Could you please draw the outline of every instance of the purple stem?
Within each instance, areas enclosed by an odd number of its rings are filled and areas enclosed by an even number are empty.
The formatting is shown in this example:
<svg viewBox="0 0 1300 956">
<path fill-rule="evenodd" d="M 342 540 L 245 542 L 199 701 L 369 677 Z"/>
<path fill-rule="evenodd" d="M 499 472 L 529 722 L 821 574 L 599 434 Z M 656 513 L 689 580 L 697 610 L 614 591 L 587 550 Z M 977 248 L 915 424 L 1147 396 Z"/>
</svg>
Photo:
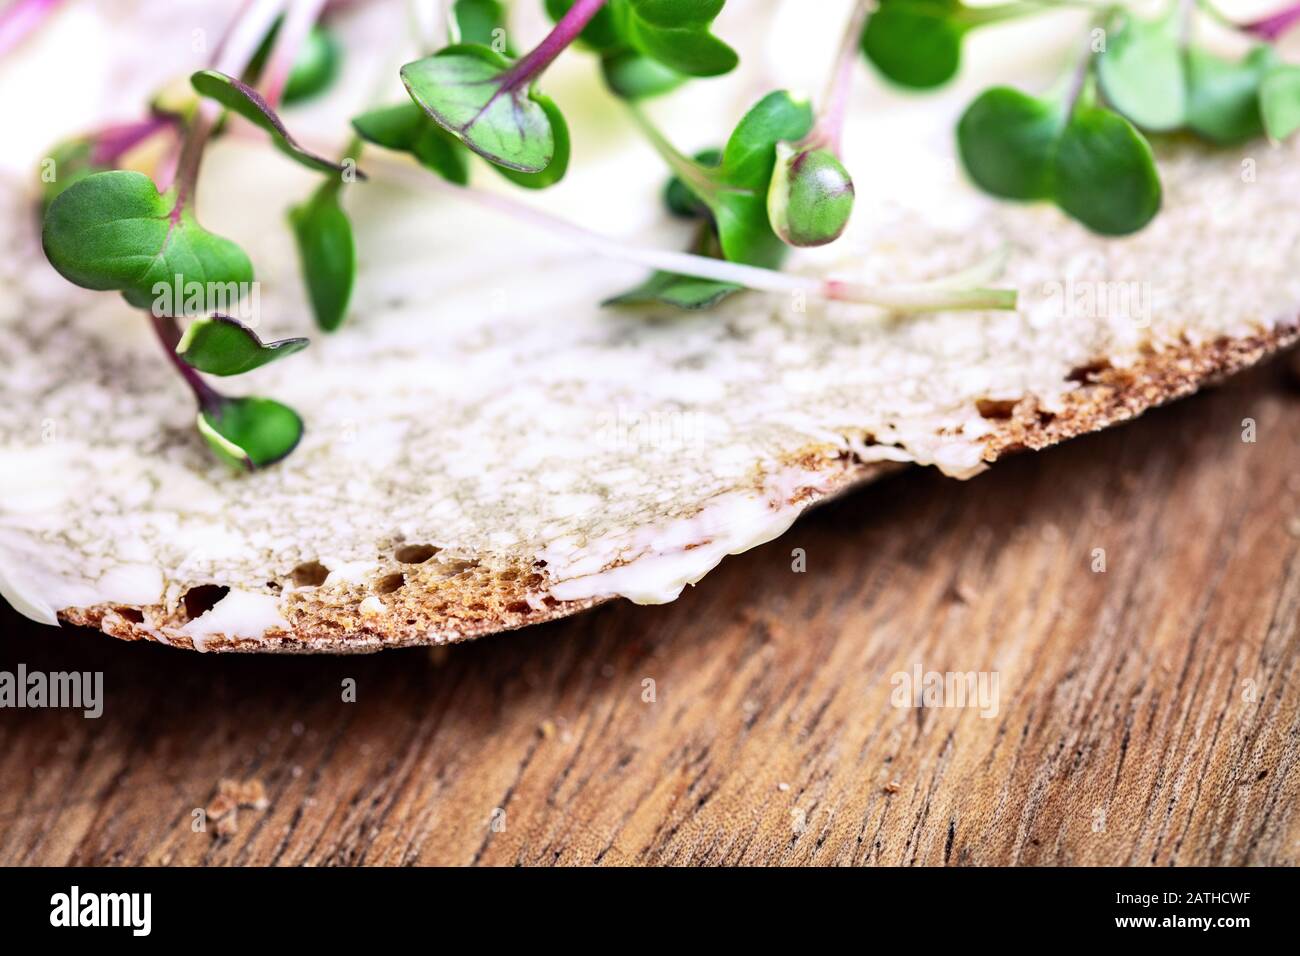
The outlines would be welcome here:
<svg viewBox="0 0 1300 956">
<path fill-rule="evenodd" d="M 507 72 L 503 85 L 504 89 L 513 90 L 525 85 L 542 72 L 573 42 L 599 10 L 605 5 L 606 0 L 577 0 L 546 37 L 531 51 L 522 58 Z"/>
<path fill-rule="evenodd" d="M 1300 2 L 1273 15 L 1251 23 L 1242 25 L 1241 29 L 1245 32 L 1271 42 L 1278 40 L 1291 28 L 1300 21 Z"/>
<path fill-rule="evenodd" d="M 153 116 L 147 119 L 134 122 L 109 126 L 95 134 L 91 158 L 92 165 L 111 167 L 115 166 L 124 154 L 162 130 L 177 126 L 177 118 L 173 116 Z"/>
<path fill-rule="evenodd" d="M 48 17 L 63 0 L 17 0 L 0 14 L 0 56 L 4 56 L 16 47 Z"/>
<path fill-rule="evenodd" d="M 179 326 L 173 317 L 152 315 L 152 320 L 155 332 L 170 362 L 192 390 L 200 410 L 207 412 L 216 411 L 225 400 L 223 396 L 207 384 L 193 367 L 189 365 L 177 354 L 176 349 L 181 337 Z"/>
</svg>

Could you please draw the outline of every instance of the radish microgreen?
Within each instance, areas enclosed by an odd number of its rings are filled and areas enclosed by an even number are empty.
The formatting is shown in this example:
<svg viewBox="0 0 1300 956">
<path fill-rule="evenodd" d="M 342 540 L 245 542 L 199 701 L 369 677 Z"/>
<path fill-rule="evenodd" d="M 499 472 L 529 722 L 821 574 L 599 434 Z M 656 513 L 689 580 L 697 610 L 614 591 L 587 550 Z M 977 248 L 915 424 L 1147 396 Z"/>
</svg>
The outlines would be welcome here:
<svg viewBox="0 0 1300 956">
<path fill-rule="evenodd" d="M 247 470 L 263 468 L 280 461 L 292 452 L 299 442 L 304 431 L 302 419 L 292 408 L 270 399 L 258 397 L 231 398 L 219 396 L 217 400 L 201 409 L 196 420 L 198 431 L 218 458 L 236 468 Z"/>
<path fill-rule="evenodd" d="M 896 313 L 1015 308 L 1016 292 L 992 287 L 1001 259 L 944 279 L 890 288 L 778 270 L 791 248 L 832 243 L 844 230 L 854 206 L 854 186 L 840 146 L 853 71 L 861 53 L 890 83 L 919 91 L 941 86 L 959 73 L 964 38 L 978 28 L 1066 5 L 1092 12 L 1089 50 L 1056 93 L 1041 94 L 999 84 L 970 102 L 956 126 L 957 153 L 972 181 L 987 193 L 1009 200 L 1050 202 L 1098 234 L 1123 235 L 1144 227 L 1160 208 L 1162 191 L 1146 132 L 1154 137 L 1184 131 L 1216 144 L 1235 144 L 1266 133 L 1278 141 L 1300 130 L 1300 67 L 1283 62 L 1271 45 L 1300 20 L 1300 4 L 1253 24 L 1229 24 L 1202 0 L 1172 0 L 1153 21 L 1134 16 L 1121 4 L 1060 0 L 970 6 L 958 0 L 860 0 L 853 5 L 823 98 L 814 104 L 781 89 L 761 97 L 736 125 L 722 148 L 684 156 L 650 118 L 645 102 L 697 78 L 722 76 L 738 65 L 737 53 L 712 28 L 725 0 L 539 0 L 555 25 L 534 47 L 517 57 L 506 30 L 507 5 L 501 0 L 456 0 L 436 6 L 447 14 L 445 45 L 424 40 L 424 55 L 399 69 L 410 101 L 368 109 L 351 122 L 356 135 L 335 161 L 295 140 L 276 111 L 279 106 L 326 93 L 337 77 L 342 47 L 320 18 L 337 7 L 323 0 L 262 0 L 244 5 L 207 68 L 195 72 L 183 93 L 170 86 L 156 96 L 146 118 L 68 140 L 51 152 L 43 178 L 43 246 L 52 265 L 75 285 L 121 293 L 129 304 L 146 311 L 168 359 L 195 396 L 199 432 L 217 457 L 242 469 L 264 468 L 297 446 L 304 426 L 297 412 L 267 397 L 221 395 L 202 377 L 240 375 L 303 349 L 302 337 L 263 342 L 252 328 L 221 310 L 240 300 L 255 274 L 239 244 L 200 227 L 196 211 L 199 168 L 209 139 L 228 133 L 224 111 L 234 112 L 267 134 L 276 148 L 323 178 L 287 213 L 311 310 L 320 329 L 332 333 L 345 319 L 356 279 L 358 251 L 342 198 L 345 185 L 365 178 L 355 167 L 363 145 L 408 155 L 435 176 L 378 156 L 393 177 L 452 192 L 610 256 L 653 269 L 650 279 L 606 303 L 702 310 L 743 289 L 867 304 Z M 615 95 L 672 173 L 663 197 L 671 213 L 691 221 L 689 252 L 642 248 L 552 216 L 502 193 L 469 188 L 472 152 L 515 185 L 537 190 L 557 183 L 568 171 L 571 146 L 563 111 L 538 87 L 547 69 L 571 45 L 596 56 L 593 71 Z M 1210 16 L 1237 30 L 1252 46 L 1238 59 L 1224 59 L 1197 34 L 1198 19 Z M 121 167 L 155 137 L 171 139 L 150 176 Z"/>
<path fill-rule="evenodd" d="M 280 118 L 267 102 L 254 88 L 231 76 L 209 69 L 194 73 L 190 78 L 195 91 L 239 115 L 268 133 L 277 148 L 296 162 L 314 171 L 341 174 L 348 170 L 347 166 L 330 160 L 302 147 L 289 132 Z M 357 178 L 364 179 L 364 174 L 354 169 Z"/>
<path fill-rule="evenodd" d="M 44 251 L 51 264 L 68 280 L 90 290 L 118 290 L 131 305 L 145 309 L 155 308 L 159 285 L 169 287 L 178 280 L 186 290 L 200 290 L 200 301 L 183 308 L 175 300 L 163 313 L 169 315 L 205 313 L 216 306 L 210 297 L 224 295 L 229 287 L 244 288 L 253 281 L 253 266 L 238 244 L 202 229 L 180 187 L 160 195 L 152 179 L 140 172 L 117 170 L 92 174 L 66 189 L 51 204 L 45 216 L 42 237 Z"/>
<path fill-rule="evenodd" d="M 338 75 L 341 65 L 342 54 L 339 42 L 332 32 L 323 26 L 317 25 L 312 28 L 304 40 L 282 89 L 280 103 L 288 106 L 319 96 L 331 87 Z M 253 84 L 264 70 L 271 51 L 280 34 L 282 22 L 278 21 L 266 37 L 257 54 L 244 72 L 242 80 Z"/>
<path fill-rule="evenodd" d="M 209 317 L 195 320 L 189 324 L 176 347 L 176 354 L 191 367 L 203 372 L 219 376 L 229 376 L 242 374 L 299 351 L 309 345 L 306 338 L 293 338 L 264 343 L 251 328 L 235 319 L 221 314 L 214 314 Z"/>
<path fill-rule="evenodd" d="M 323 331 L 332 332 L 340 327 L 345 317 L 355 278 L 356 254 L 351 222 L 340 204 L 342 178 L 331 178 L 318 187 L 306 201 L 290 210 L 289 219 L 294 235 L 305 285 L 316 322 Z"/>
</svg>

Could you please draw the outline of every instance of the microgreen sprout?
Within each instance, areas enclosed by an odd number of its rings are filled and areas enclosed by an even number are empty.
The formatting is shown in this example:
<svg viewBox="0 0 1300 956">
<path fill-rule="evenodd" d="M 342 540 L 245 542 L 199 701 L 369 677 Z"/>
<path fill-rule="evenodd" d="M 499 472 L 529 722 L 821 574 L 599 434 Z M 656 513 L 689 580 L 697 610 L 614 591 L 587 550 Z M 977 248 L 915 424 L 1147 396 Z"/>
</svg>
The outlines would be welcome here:
<svg viewBox="0 0 1300 956">
<path fill-rule="evenodd" d="M 1144 227 L 1160 208 L 1162 191 L 1150 145 L 1126 118 L 1098 104 L 1092 73 L 1094 54 L 1090 46 L 1062 96 L 1035 97 L 1009 87 L 996 87 L 983 92 L 964 113 L 958 125 L 957 137 L 960 159 L 974 182 L 990 194 L 1014 200 L 1047 200 L 1098 233 L 1119 236 Z"/>
<path fill-rule="evenodd" d="M 868 60 L 891 82 L 907 88 L 923 90 L 941 86 L 953 79 L 959 71 L 963 44 L 966 35 L 977 28 L 1039 12 L 1045 5 L 1032 2 L 1009 2 L 980 7 L 968 6 L 958 0 L 880 0 L 861 37 L 861 49 Z"/>
<path fill-rule="evenodd" d="M 842 130 L 847 107 L 856 51 L 869 8 L 869 0 L 857 0 L 852 10 L 820 109 L 809 133 L 796 142 L 782 141 L 776 145 L 776 162 L 767 193 L 768 218 L 774 231 L 789 245 L 802 247 L 819 246 L 834 241 L 843 233 L 853 209 L 855 193 L 851 177 L 840 160 Z"/>
<path fill-rule="evenodd" d="M 452 44 L 432 56 L 402 66 L 401 77 L 411 97 L 440 126 L 478 154 L 501 167 L 525 174 L 539 174 L 559 158 L 567 164 L 567 124 L 555 103 L 534 87 L 538 78 L 602 8 L 606 0 L 577 0 L 550 33 L 531 51 L 517 61 L 486 45 L 471 43 Z"/>
<path fill-rule="evenodd" d="M 254 281 L 253 263 L 236 243 L 202 228 L 195 215 L 198 175 L 204 148 L 218 126 L 221 103 L 231 106 L 271 133 L 278 146 L 312 168 L 333 170 L 338 167 L 298 147 L 263 98 L 230 74 L 243 72 L 284 8 L 282 1 L 254 0 L 223 41 L 214 69 L 197 75 L 196 90 L 213 98 L 182 114 L 157 114 L 154 123 L 100 134 L 91 141 L 83 169 L 74 164 L 70 178 L 47 204 L 42 231 L 42 245 L 51 264 L 73 283 L 94 290 L 117 290 L 132 306 L 149 311 L 158 339 L 197 401 L 197 429 L 220 459 L 243 468 L 263 467 L 283 458 L 297 445 L 303 426 L 297 412 L 267 398 L 228 398 L 205 383 L 199 371 L 225 376 L 241 373 L 304 348 L 304 338 L 263 343 L 251 329 L 215 310 L 239 299 Z M 151 177 L 137 171 L 99 168 L 112 165 L 131 147 L 159 130 L 183 123 L 182 141 L 174 170 L 159 171 L 168 184 L 162 191 Z M 315 0 L 296 0 L 288 14 L 291 24 L 297 12 Z M 272 62 L 285 58 L 276 45 L 271 54 Z M 189 327 L 182 334 L 178 318 L 189 319 Z M 169 296 L 172 287 L 184 292 Z"/>
<path fill-rule="evenodd" d="M 724 76 L 739 62 L 736 52 L 712 31 L 725 0 L 540 0 L 555 26 L 520 56 L 507 34 L 503 0 L 441 0 L 446 38 L 424 22 L 420 57 L 399 69 L 409 100 L 377 104 L 354 118 L 349 144 L 308 147 L 292 135 L 278 111 L 331 88 L 342 56 L 327 0 L 247 0 L 212 59 L 181 91 L 171 85 L 155 96 L 145 117 L 60 143 L 47 160 L 58 173 L 44 181 L 43 246 L 52 266 L 78 286 L 119 292 L 130 305 L 146 311 L 168 359 L 195 396 L 197 430 L 217 457 L 244 470 L 265 467 L 290 453 L 303 435 L 297 412 L 268 398 L 223 396 L 203 377 L 240 375 L 300 351 L 308 342 L 298 337 L 269 341 L 225 311 L 254 280 L 254 265 L 237 242 L 199 225 L 198 174 L 210 139 L 228 134 L 267 136 L 278 150 L 320 177 L 287 212 L 308 303 L 319 328 L 331 333 L 345 322 L 357 277 L 357 245 L 345 206 L 361 154 L 388 178 L 465 198 L 606 256 L 652 269 L 647 281 L 606 301 L 610 306 L 661 305 L 700 311 L 744 290 L 864 304 L 892 313 L 1015 308 L 1016 291 L 996 288 L 1001 256 L 952 276 L 905 286 L 881 286 L 780 270 L 792 247 L 820 246 L 841 237 L 854 206 L 854 188 L 840 143 L 858 52 L 891 83 L 918 91 L 941 86 L 959 73 L 964 38 L 976 29 L 1070 5 L 1092 11 L 1088 48 L 1056 90 L 1044 94 L 1002 85 L 985 90 L 968 105 L 956 127 L 956 152 L 974 185 L 1001 199 L 1050 202 L 1096 233 L 1119 236 L 1145 227 L 1161 206 L 1162 192 L 1149 136 L 1186 132 L 1216 144 L 1235 144 L 1263 134 L 1279 141 L 1300 131 L 1300 66 L 1284 63 L 1271 44 L 1300 21 L 1300 3 L 1252 24 L 1230 24 L 1205 0 L 1170 0 L 1157 17 L 1147 20 L 1104 0 L 1019 0 L 971 7 L 960 0 L 864 0 L 853 4 L 823 96 L 815 105 L 782 89 L 766 93 L 740 118 L 720 148 L 685 156 L 652 118 L 652 100 L 696 78 Z M 473 153 L 518 187 L 541 189 L 557 183 L 568 171 L 572 146 L 562 109 L 539 89 L 547 70 L 571 45 L 597 58 L 593 67 L 672 174 L 663 196 L 670 213 L 690 221 L 688 251 L 653 249 L 591 231 L 503 194 L 470 188 Z M 0 16 L 0 49 L 55 7 L 56 0 L 21 0 Z M 1196 25 L 1210 15 L 1251 41 L 1244 57 L 1225 59 L 1203 42 Z M 151 176 L 133 169 L 145 153 L 158 153 Z M 158 291 L 173 284 L 198 293 L 165 298 Z M 406 154 L 434 176 L 384 153 Z"/>
</svg>

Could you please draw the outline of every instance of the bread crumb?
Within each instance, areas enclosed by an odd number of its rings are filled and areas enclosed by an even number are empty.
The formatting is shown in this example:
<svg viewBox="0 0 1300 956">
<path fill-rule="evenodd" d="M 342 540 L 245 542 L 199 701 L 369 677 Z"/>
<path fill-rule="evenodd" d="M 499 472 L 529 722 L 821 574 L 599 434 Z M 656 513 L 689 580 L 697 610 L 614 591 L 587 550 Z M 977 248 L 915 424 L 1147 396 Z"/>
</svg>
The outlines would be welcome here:
<svg viewBox="0 0 1300 956">
<path fill-rule="evenodd" d="M 884 792 L 891 794 L 897 793 L 901 789 L 901 785 L 896 778 L 886 783 L 883 788 Z"/>
<path fill-rule="evenodd" d="M 207 817 L 212 820 L 218 820 L 235 811 L 237 807 L 236 803 L 231 797 L 224 793 L 219 793 L 209 804 L 206 810 Z"/>
<path fill-rule="evenodd" d="M 264 784 L 258 779 L 244 781 L 240 786 L 238 794 L 238 801 L 240 806 L 260 810 L 266 810 L 269 806 L 269 800 L 266 795 Z"/>
<path fill-rule="evenodd" d="M 546 719 L 541 722 L 538 729 L 543 738 L 548 739 L 554 738 L 557 729 L 555 724 L 551 719 Z"/>
<path fill-rule="evenodd" d="M 233 836 L 237 831 L 237 811 L 232 809 L 218 820 L 215 829 L 215 834 L 217 838 Z"/>
<path fill-rule="evenodd" d="M 953 596 L 962 603 L 967 605 L 971 605 L 977 602 L 979 598 L 979 592 L 968 582 L 963 580 L 956 582 L 953 588 Z"/>
<path fill-rule="evenodd" d="M 206 812 L 209 819 L 218 822 L 214 833 L 218 837 L 232 836 L 237 830 L 238 809 L 242 808 L 259 810 L 265 810 L 270 806 L 263 783 L 258 779 L 239 781 L 224 777 L 218 782 L 216 794 L 209 803 Z"/>
<path fill-rule="evenodd" d="M 786 782 L 778 782 L 778 790 L 784 792 L 790 790 L 790 784 Z"/>
</svg>

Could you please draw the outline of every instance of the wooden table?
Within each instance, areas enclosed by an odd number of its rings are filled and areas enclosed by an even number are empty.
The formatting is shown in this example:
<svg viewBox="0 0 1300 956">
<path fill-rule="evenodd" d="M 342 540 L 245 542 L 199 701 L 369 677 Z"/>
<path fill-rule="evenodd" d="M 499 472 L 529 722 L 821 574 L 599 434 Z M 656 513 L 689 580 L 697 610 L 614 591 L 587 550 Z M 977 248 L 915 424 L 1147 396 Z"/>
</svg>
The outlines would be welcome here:
<svg viewBox="0 0 1300 956">
<path fill-rule="evenodd" d="M 1290 864 L 1300 863 L 1300 426 L 1300 400 L 1276 363 L 1123 428 L 1008 461 L 967 484 L 913 469 L 812 512 L 777 542 L 728 561 L 675 604 L 647 609 L 620 602 L 572 620 L 436 651 L 396 651 L 363 658 L 211 657 L 33 626 L 4 611 L 0 668 L 103 670 L 106 704 L 99 721 L 65 711 L 0 711 L 0 864 Z M 997 674 L 997 709 L 893 706 L 894 675 L 917 666 L 923 671 Z M 240 810 L 234 835 L 193 831 L 194 810 L 210 804 L 222 778 L 262 781 L 270 807 Z M 792 572 L 792 548 L 806 549 L 807 571 Z M 1242 442 L 1242 419 L 1256 420 L 1257 442 Z M 341 701 L 345 679 L 356 680 L 357 702 Z M 1105 549 L 1105 572 L 1093 571 L 1096 548 Z"/>
</svg>

